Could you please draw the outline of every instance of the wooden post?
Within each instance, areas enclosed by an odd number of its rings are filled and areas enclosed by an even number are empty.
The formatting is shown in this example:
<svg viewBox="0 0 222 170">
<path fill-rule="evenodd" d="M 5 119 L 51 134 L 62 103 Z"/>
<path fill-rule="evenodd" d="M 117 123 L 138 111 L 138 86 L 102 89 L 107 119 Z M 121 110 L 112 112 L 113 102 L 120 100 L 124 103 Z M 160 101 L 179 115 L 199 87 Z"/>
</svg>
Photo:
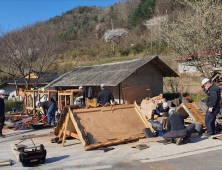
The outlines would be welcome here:
<svg viewBox="0 0 222 170">
<path fill-rule="evenodd" d="M 69 121 L 70 115 L 70 113 L 69 110 L 66 116 L 65 124 L 65 128 L 63 132 L 63 138 L 62 143 L 62 147 L 64 147 L 66 136 L 67 129 Z"/>
</svg>

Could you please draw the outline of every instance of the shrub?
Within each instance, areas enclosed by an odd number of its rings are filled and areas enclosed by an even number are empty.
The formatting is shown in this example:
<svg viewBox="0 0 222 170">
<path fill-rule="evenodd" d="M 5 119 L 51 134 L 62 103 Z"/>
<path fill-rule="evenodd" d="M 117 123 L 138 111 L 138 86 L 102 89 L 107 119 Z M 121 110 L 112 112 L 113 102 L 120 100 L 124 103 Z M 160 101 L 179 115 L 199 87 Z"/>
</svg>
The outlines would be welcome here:
<svg viewBox="0 0 222 170">
<path fill-rule="evenodd" d="M 118 49 L 118 51 L 119 52 L 121 56 L 128 56 L 130 54 L 130 50 L 132 49 L 129 48 L 122 48 Z"/>
<path fill-rule="evenodd" d="M 12 99 L 8 99 L 10 100 L 5 101 L 5 112 L 12 111 L 12 108 L 16 108 L 17 110 L 22 111 L 24 108 L 24 102 L 22 101 L 15 101 Z"/>
</svg>

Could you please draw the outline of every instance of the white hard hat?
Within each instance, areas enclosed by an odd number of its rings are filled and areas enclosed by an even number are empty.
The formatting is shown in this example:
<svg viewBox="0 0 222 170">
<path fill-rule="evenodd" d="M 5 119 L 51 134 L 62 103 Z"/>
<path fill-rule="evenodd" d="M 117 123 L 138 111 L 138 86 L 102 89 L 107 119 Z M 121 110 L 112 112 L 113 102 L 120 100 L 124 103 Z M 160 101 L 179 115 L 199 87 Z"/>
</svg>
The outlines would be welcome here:
<svg viewBox="0 0 222 170">
<path fill-rule="evenodd" d="M 203 85 L 208 82 L 210 82 L 210 79 L 206 78 L 205 77 L 202 81 L 202 85 Z"/>
<path fill-rule="evenodd" d="M 163 105 L 162 105 L 165 110 L 168 106 L 168 103 L 167 102 L 163 102 Z"/>
<path fill-rule="evenodd" d="M 173 109 L 170 109 L 168 113 L 171 114 L 175 112 L 177 110 Z"/>
<path fill-rule="evenodd" d="M 36 106 L 38 106 L 40 102 L 38 101 L 36 101 Z"/>
<path fill-rule="evenodd" d="M 83 87 L 81 86 L 79 86 L 79 89 L 83 89 Z"/>
<path fill-rule="evenodd" d="M 102 89 L 103 88 L 107 86 L 105 84 L 101 84 Z"/>
<path fill-rule="evenodd" d="M 5 90 L 0 90 L 0 94 L 5 95 L 6 94 Z"/>
</svg>

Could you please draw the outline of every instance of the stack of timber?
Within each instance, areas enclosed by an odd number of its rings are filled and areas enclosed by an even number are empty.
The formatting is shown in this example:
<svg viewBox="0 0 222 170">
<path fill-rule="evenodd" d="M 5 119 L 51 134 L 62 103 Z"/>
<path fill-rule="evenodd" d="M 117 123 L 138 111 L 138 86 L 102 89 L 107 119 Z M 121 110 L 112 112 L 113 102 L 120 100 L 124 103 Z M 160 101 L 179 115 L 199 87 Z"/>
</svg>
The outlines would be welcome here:
<svg viewBox="0 0 222 170">
<path fill-rule="evenodd" d="M 162 94 L 159 94 L 161 95 L 148 99 L 150 98 L 145 98 L 141 103 L 141 110 L 142 114 L 146 116 L 149 119 L 151 119 L 151 115 L 153 110 L 155 110 L 158 103 L 161 103 L 165 101 L 165 99 L 164 99 Z"/>
<path fill-rule="evenodd" d="M 129 105 L 119 105 L 107 107 L 102 107 L 86 109 L 77 109 L 76 106 L 70 106 L 64 107 L 64 109 L 57 126 L 55 129 L 54 134 L 59 137 L 62 141 L 62 146 L 64 146 L 65 141 L 66 137 L 70 136 L 80 140 L 85 150 L 89 150 L 112 145 L 124 143 L 140 139 L 145 137 L 142 129 L 150 128 L 151 132 L 156 136 L 156 133 L 149 121 L 147 121 L 146 117 L 141 113 L 140 109 L 136 103 Z"/>
<path fill-rule="evenodd" d="M 193 122 L 190 122 L 191 123 L 198 122 L 203 124 L 203 127 L 207 127 L 205 125 L 205 113 L 201 110 L 197 104 L 197 102 L 192 102 L 194 103 L 184 103 L 186 104 L 182 103 L 177 109 L 177 112 L 183 116 L 185 118 L 183 119 L 191 118 Z M 189 122 L 189 121 L 184 120 L 186 121 L 184 122 Z"/>
</svg>

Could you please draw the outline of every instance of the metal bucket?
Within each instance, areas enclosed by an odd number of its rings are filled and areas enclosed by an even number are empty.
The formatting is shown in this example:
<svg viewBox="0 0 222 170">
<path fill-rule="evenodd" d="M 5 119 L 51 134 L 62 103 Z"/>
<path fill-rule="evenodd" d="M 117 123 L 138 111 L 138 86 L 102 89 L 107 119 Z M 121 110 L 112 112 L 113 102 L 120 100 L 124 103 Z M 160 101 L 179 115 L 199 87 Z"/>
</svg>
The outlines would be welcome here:
<svg viewBox="0 0 222 170">
<path fill-rule="evenodd" d="M 199 132 L 197 133 L 202 134 L 203 128 L 203 124 L 198 122 L 193 123 L 195 124 L 195 128 L 194 132 Z"/>
<path fill-rule="evenodd" d="M 143 131 L 144 135 L 145 133 L 146 138 L 154 137 L 150 129 L 151 128 L 147 128 L 143 129 Z"/>
</svg>

